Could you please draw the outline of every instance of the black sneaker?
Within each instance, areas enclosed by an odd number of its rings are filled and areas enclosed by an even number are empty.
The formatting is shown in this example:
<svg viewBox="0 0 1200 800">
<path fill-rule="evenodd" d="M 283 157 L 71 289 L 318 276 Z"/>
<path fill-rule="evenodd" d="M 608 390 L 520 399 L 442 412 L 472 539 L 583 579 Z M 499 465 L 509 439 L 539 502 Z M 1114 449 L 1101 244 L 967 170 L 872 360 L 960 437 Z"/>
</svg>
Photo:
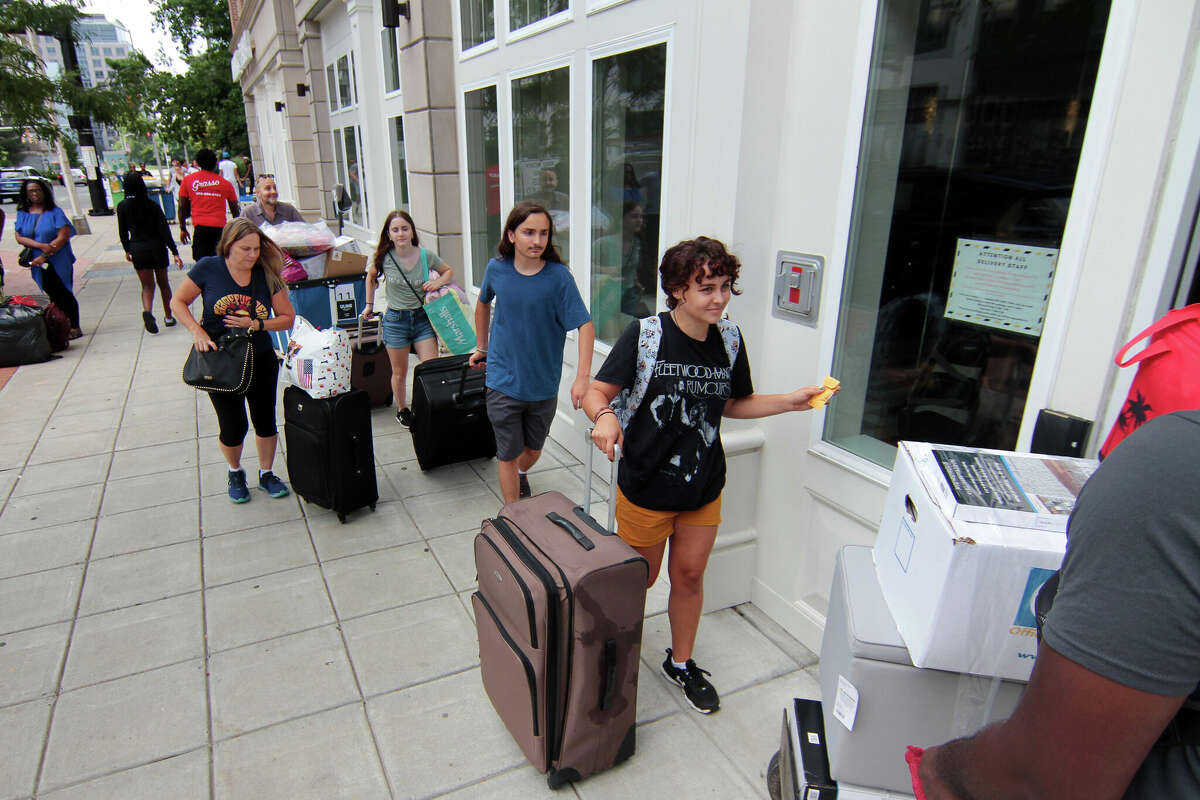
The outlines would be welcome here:
<svg viewBox="0 0 1200 800">
<path fill-rule="evenodd" d="M 149 334 L 158 334 L 158 328 L 154 317 L 152 313 L 148 311 L 144 311 L 142 314 L 144 327 Z"/>
<path fill-rule="evenodd" d="M 410 408 L 405 407 L 398 410 L 396 416 L 397 421 L 406 429 L 412 430 L 411 429 L 414 418 L 414 416 Z"/>
<path fill-rule="evenodd" d="M 522 474 L 518 473 L 519 483 L 519 498 L 526 498 L 531 497 L 532 494 L 530 485 L 526 474 Z"/>
<path fill-rule="evenodd" d="M 718 710 L 720 706 L 718 694 L 710 682 L 704 676 L 711 674 L 698 667 L 692 659 L 687 660 L 685 669 L 678 669 L 673 664 L 672 651 L 669 647 L 666 651 L 667 657 L 662 665 L 662 670 L 667 678 L 682 688 L 688 703 L 697 711 L 704 714 L 710 714 Z"/>
</svg>

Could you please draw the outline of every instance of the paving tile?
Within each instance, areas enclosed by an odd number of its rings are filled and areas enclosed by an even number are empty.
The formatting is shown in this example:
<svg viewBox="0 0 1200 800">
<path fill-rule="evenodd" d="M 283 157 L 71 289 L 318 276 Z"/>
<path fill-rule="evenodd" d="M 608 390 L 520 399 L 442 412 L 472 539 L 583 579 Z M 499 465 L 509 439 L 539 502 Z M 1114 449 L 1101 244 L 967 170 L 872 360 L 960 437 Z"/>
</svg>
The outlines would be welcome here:
<svg viewBox="0 0 1200 800">
<path fill-rule="evenodd" d="M 183 468 L 196 466 L 199 462 L 195 440 L 186 440 L 119 451 L 114 452 L 111 465 L 109 479 L 116 480 Z"/>
<path fill-rule="evenodd" d="M 0 709 L 0 753 L 5 754 L 0 760 L 0 799 L 23 798 L 32 795 L 41 748 L 44 741 L 51 708 L 51 700 L 41 699 L 23 704 Z"/>
<path fill-rule="evenodd" d="M 120 419 L 122 425 L 129 426 L 141 425 L 160 422 L 165 419 L 170 419 L 182 422 L 195 419 L 196 407 L 193 398 L 183 398 L 167 402 L 159 401 L 143 404 L 125 404 L 124 412 Z M 179 373 L 177 368 L 170 378 L 172 382 L 179 379 Z"/>
<path fill-rule="evenodd" d="M 82 564 L 87 555 L 95 523 L 90 519 L 63 525 L 37 529 L 0 536 L 0 578 L 8 577 L 73 564 Z"/>
<path fill-rule="evenodd" d="M 12 489 L 17 482 L 21 473 L 19 469 L 15 468 L 7 468 L 0 462 L 0 507 L 4 503 Z"/>
<path fill-rule="evenodd" d="M 334 626 L 327 626 L 213 654 L 209 662 L 214 739 L 224 739 L 272 724 L 354 701 L 359 696 L 340 635 Z"/>
<path fill-rule="evenodd" d="M 405 499 L 460 487 L 478 487 L 482 480 L 468 464 L 454 464 L 442 466 L 426 472 L 421 470 L 414 460 L 384 466 L 383 470 L 401 497 Z"/>
<path fill-rule="evenodd" d="M 75 610 L 83 568 L 81 564 L 0 580 L 0 633 L 45 625 L 71 618 Z"/>
<path fill-rule="evenodd" d="M 649 617 L 658 614 L 665 614 L 668 609 L 670 586 L 666 576 L 666 568 L 660 569 L 660 574 L 654 585 L 648 590 L 645 605 L 645 616 Z"/>
<path fill-rule="evenodd" d="M 96 520 L 96 533 L 91 555 L 92 560 L 181 542 L 198 540 L 199 534 L 199 501 L 194 498 L 175 503 L 104 516 Z"/>
<path fill-rule="evenodd" d="M 102 517 L 134 510 L 180 502 L 196 497 L 198 482 L 198 474 L 195 467 L 191 467 L 153 474 L 108 481 L 100 514 Z"/>
<path fill-rule="evenodd" d="M 206 800 L 210 797 L 207 747 L 124 771 L 55 791 L 39 795 L 47 800 L 165 800 Z"/>
<path fill-rule="evenodd" d="M 89 566 L 80 607 L 80 614 L 90 614 L 156 600 L 200 589 L 199 541 L 182 543 L 91 561 Z"/>
<path fill-rule="evenodd" d="M 526 798 L 545 798 L 545 800 L 561 800 L 565 797 L 569 800 L 575 796 L 568 787 L 553 791 L 548 786 L 546 776 L 527 764 L 522 767 L 516 768 L 450 793 L 439 796 L 439 800 L 526 800 Z"/>
<path fill-rule="evenodd" d="M 56 492 L 10 499 L 0 518 L 0 534 L 47 527 L 96 517 L 104 484 L 93 485 L 61 490 Z"/>
<path fill-rule="evenodd" d="M 214 747 L 214 797 L 218 800 L 264 800 L 268 798 L 286 798 L 290 800 L 387 800 L 390 796 L 361 704 L 356 703 L 266 728 L 235 738 L 217 742 Z"/>
<path fill-rule="evenodd" d="M 250 502 L 243 504 L 232 503 L 225 495 L 215 495 L 201 499 L 201 527 L 203 536 L 214 535 L 300 519 L 302 515 L 298 498 L 293 494 L 283 498 L 270 498 L 261 492 L 253 491 Z"/>
<path fill-rule="evenodd" d="M 80 413 L 68 405 L 54 413 L 47 422 L 42 435 L 48 437 L 68 436 L 103 431 L 109 431 L 116 428 L 121 420 L 122 410 L 119 405 L 107 409 Z"/>
<path fill-rule="evenodd" d="M 721 696 L 792 671 L 798 666 L 791 658 L 730 608 L 703 615 L 699 628 L 694 656 L 701 667 L 712 673 L 711 681 Z M 668 615 L 662 614 L 646 619 L 643 631 L 642 657 L 651 667 L 657 667 L 671 643 Z"/>
<path fill-rule="evenodd" d="M 78 619 L 73 637 L 63 679 L 63 689 L 71 689 L 199 657 L 204 656 L 201 597 L 199 591 L 189 594 L 116 610 Z"/>
<path fill-rule="evenodd" d="M 196 422 L 189 418 L 182 419 L 164 419 L 153 422 L 134 424 L 123 424 L 116 438 L 115 449 L 120 450 L 137 448 L 169 442 L 194 439 L 196 435 Z M 135 395 L 131 393 L 131 398 Z"/>
<path fill-rule="evenodd" d="M 56 689 L 60 665 L 70 629 L 69 623 L 59 623 L 0 636 L 0 707 L 38 698 L 52 696 Z"/>
<path fill-rule="evenodd" d="M 324 572 L 338 616 L 343 620 L 364 614 L 451 593 L 452 588 L 426 547 L 420 543 L 343 558 L 324 564 Z"/>
<path fill-rule="evenodd" d="M 13 497 L 20 497 L 99 483 L 105 480 L 111 458 L 111 452 L 61 462 L 28 466 L 24 469 L 13 492 Z"/>
<path fill-rule="evenodd" d="M 115 428 L 107 431 L 91 432 L 77 435 L 40 439 L 29 458 L 29 463 L 34 464 L 62 461 L 80 457 L 111 452 L 116 435 Z"/>
<path fill-rule="evenodd" d="M 816 664 L 819 660 L 819 656 L 810 650 L 793 637 L 781 626 L 752 603 L 748 602 L 736 606 L 734 610 L 774 644 L 786 653 L 801 667 L 805 667 Z"/>
<path fill-rule="evenodd" d="M 582 501 L 584 487 L 582 467 L 571 468 L 559 465 L 537 472 L 530 472 L 531 491 L 535 494 L 551 491 L 559 491 L 574 502 Z M 593 481 L 593 501 L 603 501 L 607 499 L 605 486 Z M 497 496 L 502 496 L 498 475 L 490 475 L 487 484 Z M 605 520 L 606 512 L 597 519 Z"/>
<path fill-rule="evenodd" d="M 780 747 L 780 728 L 783 710 L 792 698 L 800 697 L 820 699 L 821 693 L 819 683 L 805 671 L 798 669 L 791 673 L 733 694 L 722 696 L 720 711 L 697 722 L 705 734 L 718 745 L 762 800 L 769 800 L 766 781 L 767 768 L 771 757 Z M 776 724 L 767 724 L 767 720 L 774 720 Z M 685 714 L 695 714 L 689 709 Z"/>
<path fill-rule="evenodd" d="M 574 788 L 581 800 L 599 800 L 603 798 L 668 796 L 698 798 L 747 798 L 755 796 L 755 790 L 739 774 L 731 762 L 700 729 L 708 719 L 694 714 L 676 714 L 639 727 L 637 733 L 637 754 L 619 766 L 592 776 L 576 784 Z M 778 738 L 777 725 L 763 721 L 763 729 L 772 729 Z"/>
<path fill-rule="evenodd" d="M 453 585 L 455 590 L 459 592 L 474 588 L 477 584 L 474 556 L 474 541 L 479 532 L 478 530 L 470 530 L 461 533 L 440 537 L 430 541 L 429 546 Z"/>
<path fill-rule="evenodd" d="M 407 431 L 399 430 L 399 424 L 392 422 L 397 432 L 388 434 L 382 426 L 376 426 L 373 447 L 376 462 L 383 465 L 412 460 L 415 462 L 416 455 L 411 434 Z"/>
<path fill-rule="evenodd" d="M 26 442 L 8 442 L 0 443 L 0 469 L 8 470 L 18 468 L 24 465 L 35 445 L 35 440 Z"/>
<path fill-rule="evenodd" d="M 203 540 L 205 585 L 210 587 L 315 563 L 313 549 L 306 526 L 302 520 L 207 537 Z"/>
<path fill-rule="evenodd" d="M 47 747 L 40 789 L 44 791 L 189 751 L 207 742 L 203 659 L 197 660 L 137 674 L 62 694 L 59 699 Z"/>
<path fill-rule="evenodd" d="M 314 566 L 277 573 L 206 590 L 209 648 L 214 652 L 334 622 L 333 611 L 319 569 Z"/>
<path fill-rule="evenodd" d="M 495 515 L 502 504 L 495 493 L 480 484 L 478 487 L 458 488 L 422 496 L 406 503 L 407 508 L 423 534 L 427 538 L 479 528 L 483 519 Z"/>
<path fill-rule="evenodd" d="M 637 721 L 639 725 L 659 719 L 670 714 L 679 712 L 686 707 L 689 713 L 696 713 L 688 707 L 678 687 L 668 681 L 662 673 L 659 665 L 663 659 L 659 658 L 654 665 L 647 664 L 644 659 L 640 660 L 639 673 Z"/>
<path fill-rule="evenodd" d="M 311 505 L 307 515 L 308 527 L 321 560 L 326 561 L 344 556 L 420 541 L 420 533 L 403 504 L 399 502 L 379 503 L 374 512 L 357 515 L 344 524 L 339 522 L 334 512 L 312 511 Z"/>
<path fill-rule="evenodd" d="M 355 670 L 365 695 L 370 696 L 434 679 L 475 666 L 479 663 L 477 635 L 471 620 L 455 596 L 447 596 L 361 617 L 342 623 L 342 628 Z"/>
<path fill-rule="evenodd" d="M 508 770 L 525 762 L 524 756 L 493 709 L 483 687 L 478 668 L 448 677 L 367 700 L 367 712 L 391 783 L 403 796 L 426 797 L 456 789 Z"/>
</svg>

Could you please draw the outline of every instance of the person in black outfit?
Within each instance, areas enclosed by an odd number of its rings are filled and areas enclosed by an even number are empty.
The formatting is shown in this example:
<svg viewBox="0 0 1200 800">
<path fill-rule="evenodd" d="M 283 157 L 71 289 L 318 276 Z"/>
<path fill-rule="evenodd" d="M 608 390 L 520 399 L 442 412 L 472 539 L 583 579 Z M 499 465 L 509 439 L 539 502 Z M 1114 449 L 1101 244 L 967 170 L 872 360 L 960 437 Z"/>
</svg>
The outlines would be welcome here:
<svg viewBox="0 0 1200 800">
<path fill-rule="evenodd" d="M 281 272 L 283 257 L 279 248 L 248 219 L 236 218 L 225 225 L 217 246 L 217 255 L 200 259 L 181 283 L 170 304 L 175 317 L 192 333 L 197 351 L 216 350 L 215 340 L 230 328 L 253 331 L 253 377 L 244 395 L 216 392 L 208 393 L 219 421 L 219 447 L 229 466 L 228 493 L 232 503 L 245 503 L 251 498 L 240 461 L 245 437 L 248 431 L 247 408 L 254 426 L 259 467 L 259 487 L 277 499 L 289 493 L 285 484 L 271 472 L 278 438 L 275 414 L 279 362 L 267 331 L 290 330 L 295 316 Z M 201 296 L 202 312 L 200 323 L 191 315 L 188 305 Z"/>
<path fill-rule="evenodd" d="M 168 278 L 167 249 L 171 251 L 176 268 L 182 269 L 182 262 L 165 216 L 160 206 L 149 199 L 141 174 L 130 172 L 123 179 L 125 199 L 118 204 L 116 210 L 119 236 L 127 260 L 132 263 L 141 283 L 142 315 L 145 328 L 150 334 L 157 334 L 158 328 L 152 311 L 155 283 L 159 289 L 164 310 L 164 323 L 168 328 L 176 324 L 170 305 L 172 294 Z"/>
</svg>

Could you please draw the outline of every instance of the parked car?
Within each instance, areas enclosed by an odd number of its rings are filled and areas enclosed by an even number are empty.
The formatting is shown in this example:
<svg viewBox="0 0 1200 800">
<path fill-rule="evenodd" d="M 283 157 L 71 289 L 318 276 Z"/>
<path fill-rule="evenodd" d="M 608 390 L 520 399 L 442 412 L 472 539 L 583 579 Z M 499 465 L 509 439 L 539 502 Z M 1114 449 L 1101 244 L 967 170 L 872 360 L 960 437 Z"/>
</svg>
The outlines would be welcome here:
<svg viewBox="0 0 1200 800">
<path fill-rule="evenodd" d="M 0 202 L 17 201 L 22 183 L 25 179 L 32 177 L 42 177 L 34 168 L 26 166 L 0 168 Z"/>
</svg>

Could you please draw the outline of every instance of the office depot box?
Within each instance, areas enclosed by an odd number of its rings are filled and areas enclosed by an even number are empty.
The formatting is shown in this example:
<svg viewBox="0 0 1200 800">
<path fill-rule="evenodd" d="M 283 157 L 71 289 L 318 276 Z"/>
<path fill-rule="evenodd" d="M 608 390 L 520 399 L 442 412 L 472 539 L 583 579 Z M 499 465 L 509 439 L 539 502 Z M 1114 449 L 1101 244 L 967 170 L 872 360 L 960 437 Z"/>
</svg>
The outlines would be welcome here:
<svg viewBox="0 0 1200 800">
<path fill-rule="evenodd" d="M 907 744 L 927 747 L 976 732 L 985 725 L 1011 716 L 1024 688 L 1024 683 L 915 667 L 885 602 L 869 547 L 846 546 L 837 555 L 820 655 L 820 684 L 825 716 L 825 741 L 831 777 L 839 783 L 911 793 L 910 772 L 903 756 Z"/>
<path fill-rule="evenodd" d="M 361 274 L 366 271 L 368 260 L 366 255 L 337 249 L 333 249 L 324 254 L 327 256 L 324 267 L 324 277 L 330 278 Z"/>
<path fill-rule="evenodd" d="M 921 457 L 928 447 L 901 441 L 874 552 L 876 570 L 886 602 L 915 665 L 1026 682 L 1037 652 L 1033 603 L 1042 584 L 1061 565 L 1066 543 L 1065 531 L 970 522 L 947 516 L 939 499 L 945 502 L 927 462 L 920 469 L 913 456 Z M 1028 514 L 1024 518 L 1037 525 L 1038 514 Z"/>
<path fill-rule="evenodd" d="M 927 489 L 947 517 L 962 521 L 990 523 L 1015 527 L 1064 531 L 1079 491 L 1098 465 L 1096 460 L 902 441 L 900 448 L 906 451 Z"/>
</svg>

